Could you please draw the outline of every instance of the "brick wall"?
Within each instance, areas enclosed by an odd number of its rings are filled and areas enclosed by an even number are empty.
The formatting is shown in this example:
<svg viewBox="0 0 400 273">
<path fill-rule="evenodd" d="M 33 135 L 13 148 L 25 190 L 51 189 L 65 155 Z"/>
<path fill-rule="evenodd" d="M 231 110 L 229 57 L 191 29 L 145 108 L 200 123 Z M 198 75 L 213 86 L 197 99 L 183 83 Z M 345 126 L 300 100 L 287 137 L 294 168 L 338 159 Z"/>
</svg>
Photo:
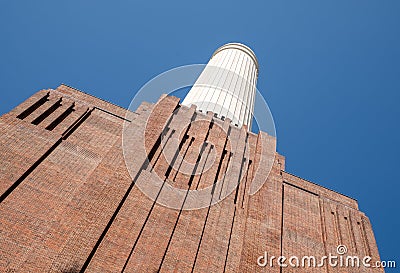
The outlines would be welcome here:
<svg viewBox="0 0 400 273">
<path fill-rule="evenodd" d="M 143 103 L 134 113 L 62 84 L 59 88 L 40 91 L 0 118 L 0 272 L 292 272 L 290 268 L 260 267 L 256 261 L 265 251 L 274 256 L 309 255 L 321 256 L 336 252 L 337 245 L 346 245 L 351 255 L 371 255 L 374 261 L 380 259 L 369 220 L 358 208 L 355 200 L 285 172 L 284 167 L 285 157 L 275 153 L 275 139 L 262 132 L 257 135 L 231 125 L 229 120 L 221 121 L 209 113 L 203 114 L 193 108 L 181 107 L 176 97 L 162 96 L 156 104 Z M 197 189 L 210 189 L 209 194 L 203 196 L 204 207 L 187 210 L 193 197 L 192 192 Z M 382 272 L 377 269 L 342 270 L 326 267 L 314 269 L 314 272 Z M 254 180 L 262 186 L 255 194 L 249 195 Z M 262 159 L 272 155 L 273 162 L 271 171 Z M 124 129 L 132 139 L 125 145 L 121 136 Z M 181 197 L 171 196 L 170 188 L 181 189 Z M 147 196 L 140 187 L 150 187 L 155 196 Z M 163 201 L 174 202 L 175 209 L 168 208 Z M 313 272 L 309 269 L 296 269 L 295 272 Z M 159 184 L 148 183 L 159 179 Z"/>
</svg>

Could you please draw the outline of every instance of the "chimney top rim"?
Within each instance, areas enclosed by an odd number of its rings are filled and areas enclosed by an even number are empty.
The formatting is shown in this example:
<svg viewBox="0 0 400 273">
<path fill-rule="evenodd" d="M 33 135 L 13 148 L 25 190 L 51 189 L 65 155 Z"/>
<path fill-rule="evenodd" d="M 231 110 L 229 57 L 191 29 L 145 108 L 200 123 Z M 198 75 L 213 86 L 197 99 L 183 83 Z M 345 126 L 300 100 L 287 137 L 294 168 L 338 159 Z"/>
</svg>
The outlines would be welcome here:
<svg viewBox="0 0 400 273">
<path fill-rule="evenodd" d="M 259 66 L 257 58 L 253 50 L 249 47 L 248 46 L 241 43 L 235 42 L 231 42 L 233 43 L 228 43 L 223 45 L 216 50 L 213 54 L 211 58 L 212 58 L 218 53 L 226 49 L 235 49 L 240 50 L 244 52 L 251 57 L 254 62 L 256 66 L 257 71 L 258 73 L 259 67 Z"/>
</svg>

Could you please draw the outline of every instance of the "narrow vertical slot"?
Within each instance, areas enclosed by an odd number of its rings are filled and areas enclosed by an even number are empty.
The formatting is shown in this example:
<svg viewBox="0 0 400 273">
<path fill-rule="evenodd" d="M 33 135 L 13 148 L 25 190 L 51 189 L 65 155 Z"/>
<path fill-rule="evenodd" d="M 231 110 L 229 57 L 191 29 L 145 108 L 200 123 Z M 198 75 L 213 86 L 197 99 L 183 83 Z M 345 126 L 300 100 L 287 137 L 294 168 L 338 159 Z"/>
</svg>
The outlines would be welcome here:
<svg viewBox="0 0 400 273">
<path fill-rule="evenodd" d="M 31 123 L 35 125 L 38 125 L 44 120 L 52 113 L 58 108 L 61 106 L 61 99 L 60 99 L 57 101 L 44 112 L 34 120 Z"/>
<path fill-rule="evenodd" d="M 252 165 L 252 160 L 249 160 L 249 164 L 247 169 L 246 174 L 245 180 L 243 193 L 242 202 L 241 207 L 242 205 L 242 210 L 244 207 L 244 203 L 246 191 L 247 183 L 248 179 L 249 171 Z"/>
<path fill-rule="evenodd" d="M 16 117 L 22 120 L 29 116 L 31 114 L 37 109 L 41 106 L 46 102 L 49 100 L 49 93 L 46 94 L 46 95 L 41 98 L 36 102 L 25 110 L 20 114 Z"/>
<path fill-rule="evenodd" d="M 75 111 L 74 108 L 74 104 L 73 104 L 67 109 L 58 117 L 50 124 L 44 129 L 51 131 L 54 129 L 62 122 L 73 112 Z"/>
</svg>

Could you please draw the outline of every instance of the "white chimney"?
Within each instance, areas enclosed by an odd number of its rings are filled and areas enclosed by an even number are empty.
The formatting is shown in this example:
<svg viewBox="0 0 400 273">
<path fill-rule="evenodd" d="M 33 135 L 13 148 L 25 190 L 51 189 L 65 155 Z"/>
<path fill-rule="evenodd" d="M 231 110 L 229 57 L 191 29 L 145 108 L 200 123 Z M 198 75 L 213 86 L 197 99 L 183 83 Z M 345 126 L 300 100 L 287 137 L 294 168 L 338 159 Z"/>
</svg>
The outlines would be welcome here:
<svg viewBox="0 0 400 273">
<path fill-rule="evenodd" d="M 227 118 L 231 119 L 233 124 L 239 127 L 243 125 L 247 125 L 249 130 L 251 130 L 254 108 L 254 103 L 257 77 L 258 75 L 258 62 L 254 53 L 249 47 L 239 43 L 228 43 L 217 49 L 201 74 L 181 104 L 188 106 L 193 104 L 197 106 L 197 110 L 204 112 L 211 111 L 219 118 L 223 119 Z"/>
</svg>

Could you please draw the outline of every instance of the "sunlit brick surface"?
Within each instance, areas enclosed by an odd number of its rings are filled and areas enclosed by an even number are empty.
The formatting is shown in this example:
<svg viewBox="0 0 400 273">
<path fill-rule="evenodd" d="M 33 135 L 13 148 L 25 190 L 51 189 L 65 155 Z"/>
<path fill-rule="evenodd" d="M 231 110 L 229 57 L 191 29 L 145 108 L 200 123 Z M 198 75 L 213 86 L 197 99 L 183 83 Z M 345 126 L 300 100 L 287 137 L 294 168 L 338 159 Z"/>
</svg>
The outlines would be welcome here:
<svg viewBox="0 0 400 273">
<path fill-rule="evenodd" d="M 145 158 L 134 158 L 135 177 L 130 177 L 125 164 L 122 147 L 122 131 L 126 110 L 62 84 L 58 89 L 40 91 L 0 118 L 0 272 L 158 272 L 382 272 L 378 269 L 352 268 L 298 268 L 260 267 L 256 260 L 267 251 L 270 256 L 312 255 L 319 257 L 336 252 L 337 245 L 347 245 L 349 255 L 370 256 L 375 260 L 380 259 L 369 219 L 358 208 L 355 200 L 292 175 L 284 171 L 285 158 L 276 153 L 273 167 L 260 190 L 255 195 L 249 195 L 249 188 L 263 153 L 267 153 L 275 139 L 265 133 L 255 134 L 231 125 L 229 118 L 222 122 L 211 113 L 205 114 L 179 104 L 179 99 L 165 95 L 155 104 L 144 103 L 129 117 L 128 126 L 139 136 L 142 131 L 147 139 L 137 139 L 128 147 L 134 151 L 144 144 L 149 154 L 150 164 L 145 164 Z M 233 182 L 239 186 L 234 191 L 215 205 L 195 210 L 170 209 L 149 198 L 137 187 L 136 183 L 149 181 L 155 173 L 167 183 L 180 189 L 193 190 L 213 186 L 215 179 L 224 179 L 222 185 L 215 188 L 213 196 L 221 195 Z M 181 161 L 196 162 L 201 152 L 214 155 L 214 162 L 208 170 L 198 175 L 191 175 L 180 171 Z M 182 158 L 173 162 L 173 169 L 163 155 L 159 137 L 166 125 L 166 137 L 179 139 L 180 147 L 178 152 Z M 178 205 L 184 206 L 187 199 Z M 164 189 L 159 188 L 160 197 Z"/>
</svg>

